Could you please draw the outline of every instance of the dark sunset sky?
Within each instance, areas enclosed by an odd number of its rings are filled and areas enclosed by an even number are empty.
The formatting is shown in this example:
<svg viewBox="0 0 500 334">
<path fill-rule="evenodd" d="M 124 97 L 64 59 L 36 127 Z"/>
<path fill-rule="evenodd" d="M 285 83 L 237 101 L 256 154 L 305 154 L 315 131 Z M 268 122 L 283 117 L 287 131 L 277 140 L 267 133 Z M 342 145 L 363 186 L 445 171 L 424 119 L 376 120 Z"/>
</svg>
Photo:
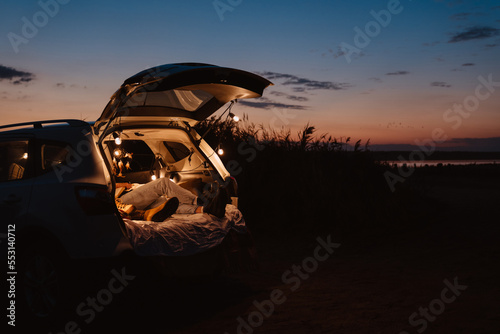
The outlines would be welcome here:
<svg viewBox="0 0 500 334">
<path fill-rule="evenodd" d="M 438 146 L 443 148 L 500 151 L 500 2 L 484 0 L 418 0 L 360 1 L 318 0 L 314 1 L 272 0 L 111 1 L 47 0 L 4 0 L 0 5 L 0 113 L 2 124 L 44 119 L 75 118 L 91 121 L 97 119 L 109 98 L 126 78 L 148 67 L 174 62 L 200 62 L 236 68 L 258 73 L 275 82 L 260 99 L 241 101 L 232 111 L 249 114 L 250 121 L 267 124 L 272 128 L 291 127 L 293 135 L 308 122 L 316 127 L 319 133 L 328 133 L 335 137 L 368 140 L 374 145 L 402 144 L 411 145 L 430 139 L 437 128 L 447 139 Z M 403 146 L 377 146 L 381 148 L 399 148 Z"/>
</svg>

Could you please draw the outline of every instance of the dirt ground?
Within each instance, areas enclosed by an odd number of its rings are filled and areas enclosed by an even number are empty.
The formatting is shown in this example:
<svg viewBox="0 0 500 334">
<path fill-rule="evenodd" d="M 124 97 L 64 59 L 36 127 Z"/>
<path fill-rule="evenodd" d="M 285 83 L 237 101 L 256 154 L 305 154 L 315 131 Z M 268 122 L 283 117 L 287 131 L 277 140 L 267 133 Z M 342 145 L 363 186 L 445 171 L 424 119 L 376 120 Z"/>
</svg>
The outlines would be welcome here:
<svg viewBox="0 0 500 334">
<path fill-rule="evenodd" d="M 423 218 L 416 224 L 375 231 L 354 233 L 347 237 L 312 233 L 278 240 L 268 237 L 257 238 L 257 246 L 261 267 L 259 271 L 223 277 L 210 281 L 184 282 L 164 280 L 158 277 L 135 272 L 135 279 L 88 325 L 81 325 L 82 333 L 114 332 L 119 333 L 324 333 L 500 333 L 500 207 L 500 183 L 483 178 L 436 177 L 427 179 L 428 195 L 436 201 L 438 209 Z"/>
</svg>

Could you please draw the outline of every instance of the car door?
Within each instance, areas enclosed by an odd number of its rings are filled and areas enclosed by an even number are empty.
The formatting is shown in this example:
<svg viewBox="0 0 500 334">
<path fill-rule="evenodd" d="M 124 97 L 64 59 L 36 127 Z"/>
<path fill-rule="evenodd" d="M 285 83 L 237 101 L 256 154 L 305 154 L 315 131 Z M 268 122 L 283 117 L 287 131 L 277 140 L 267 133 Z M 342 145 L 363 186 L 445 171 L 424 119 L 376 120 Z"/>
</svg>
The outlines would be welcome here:
<svg viewBox="0 0 500 334">
<path fill-rule="evenodd" d="M 27 136 L 25 137 L 0 138 L 0 207 L 2 226 L 2 236 L 4 236 L 10 225 L 14 225 L 17 232 L 22 226 L 29 210 L 29 205 L 33 179 L 33 140 Z"/>
</svg>

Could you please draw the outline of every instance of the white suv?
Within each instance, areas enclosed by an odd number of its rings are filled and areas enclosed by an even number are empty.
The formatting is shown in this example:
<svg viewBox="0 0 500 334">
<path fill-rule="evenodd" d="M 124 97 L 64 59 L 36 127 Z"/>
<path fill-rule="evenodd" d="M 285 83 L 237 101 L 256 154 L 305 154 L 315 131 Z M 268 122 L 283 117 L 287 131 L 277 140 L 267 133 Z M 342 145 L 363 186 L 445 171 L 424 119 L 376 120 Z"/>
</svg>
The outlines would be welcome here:
<svg viewBox="0 0 500 334">
<path fill-rule="evenodd" d="M 116 182 L 148 183 L 153 178 L 168 177 L 176 182 L 193 185 L 200 196 L 211 192 L 213 183 L 230 184 L 233 200 L 237 203 L 235 182 L 216 153 L 193 128 L 198 122 L 207 118 L 227 103 L 239 99 L 259 97 L 271 82 L 261 77 L 245 71 L 197 63 L 183 63 L 158 66 L 139 73 L 126 80 L 113 96 L 96 123 L 73 120 L 41 121 L 0 126 L 0 203 L 4 231 L 14 228 L 17 244 L 18 266 L 11 271 L 18 270 L 18 288 L 26 296 L 19 296 L 34 314 L 41 317 L 50 315 L 58 304 L 60 275 L 64 275 L 61 257 L 75 259 L 112 257 L 134 250 L 124 223 L 115 205 Z"/>
</svg>

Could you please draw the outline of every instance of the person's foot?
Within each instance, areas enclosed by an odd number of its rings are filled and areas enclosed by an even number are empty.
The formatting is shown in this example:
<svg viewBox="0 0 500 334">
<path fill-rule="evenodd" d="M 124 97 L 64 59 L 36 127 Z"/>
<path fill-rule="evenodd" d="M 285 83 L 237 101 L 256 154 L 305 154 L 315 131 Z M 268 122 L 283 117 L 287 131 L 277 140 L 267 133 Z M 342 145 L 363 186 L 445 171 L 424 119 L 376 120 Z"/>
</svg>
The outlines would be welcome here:
<svg viewBox="0 0 500 334">
<path fill-rule="evenodd" d="M 225 188 L 219 187 L 215 195 L 208 204 L 204 205 L 203 212 L 211 214 L 219 218 L 223 218 L 225 215 L 226 204 L 230 203 L 229 198 L 228 192 Z"/>
<path fill-rule="evenodd" d="M 135 211 L 135 206 L 130 204 L 125 204 L 118 200 L 114 201 L 116 202 L 117 209 L 119 210 L 121 214 L 129 215 L 133 212 Z"/>
<path fill-rule="evenodd" d="M 168 198 L 166 202 L 162 204 L 155 208 L 144 211 L 143 219 L 147 221 L 162 222 L 176 212 L 179 205 L 179 200 L 175 197 L 171 197 L 173 198 Z"/>
</svg>

